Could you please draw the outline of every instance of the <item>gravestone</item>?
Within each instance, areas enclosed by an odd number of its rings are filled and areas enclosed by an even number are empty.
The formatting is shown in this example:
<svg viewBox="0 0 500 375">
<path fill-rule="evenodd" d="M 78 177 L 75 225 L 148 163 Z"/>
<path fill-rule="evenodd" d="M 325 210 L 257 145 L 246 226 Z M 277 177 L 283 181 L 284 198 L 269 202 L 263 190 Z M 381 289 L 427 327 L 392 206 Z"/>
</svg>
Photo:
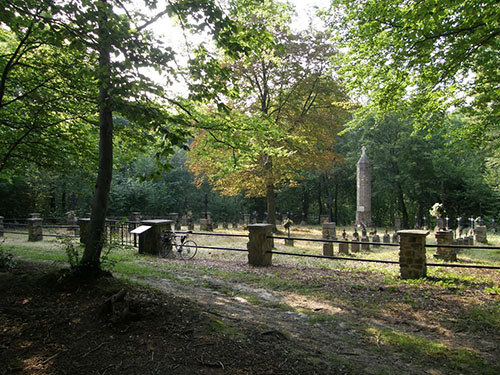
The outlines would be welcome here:
<svg viewBox="0 0 500 375">
<path fill-rule="evenodd" d="M 383 237 L 383 243 L 389 243 L 391 242 L 390 235 L 388 233 L 388 229 L 386 229 L 384 234 Z"/>
<path fill-rule="evenodd" d="M 210 232 L 213 231 L 213 225 L 211 221 L 211 219 L 200 219 L 200 231 Z"/>
<path fill-rule="evenodd" d="M 360 246 L 360 244 L 358 243 L 353 243 L 359 241 L 359 235 L 356 229 L 355 229 L 353 234 L 352 237 L 351 250 L 354 254 L 355 253 L 359 252 Z"/>
<path fill-rule="evenodd" d="M 435 258 L 440 259 L 444 261 L 457 261 L 457 249 L 449 247 L 437 247 L 434 256 Z M 453 238 L 453 231 L 449 230 L 442 230 L 435 233 L 435 237 L 438 245 L 451 245 L 454 243 Z"/>
<path fill-rule="evenodd" d="M 487 227 L 484 225 L 477 225 L 474 230 L 474 238 L 476 242 L 481 243 L 487 243 Z"/>
<path fill-rule="evenodd" d="M 369 238 L 365 227 L 363 227 L 362 230 L 361 242 L 367 242 L 362 244 L 361 245 L 361 249 L 364 251 L 370 251 Z"/>
<path fill-rule="evenodd" d="M 244 214 L 244 226 L 247 227 L 250 223 L 251 219 L 251 215 L 249 214 Z"/>
<path fill-rule="evenodd" d="M 398 243 L 399 241 L 399 237 L 398 232 L 394 232 L 392 236 L 392 241 L 390 242 L 394 243 Z"/>
<path fill-rule="evenodd" d="M 377 233 L 375 228 L 374 233 L 372 237 L 372 243 L 380 243 L 380 237 Z"/>
<path fill-rule="evenodd" d="M 322 225 L 322 238 L 328 240 L 336 240 L 336 226 L 334 222 L 324 222 Z M 333 243 L 323 243 L 323 255 L 328 256 L 333 256 Z"/>
<path fill-rule="evenodd" d="M 187 223 L 188 230 L 194 230 L 194 221 L 192 216 L 191 215 L 187 215 L 186 219 Z"/>
<path fill-rule="evenodd" d="M 339 253 L 342 254 L 348 255 L 349 253 L 349 246 L 347 234 L 345 230 L 343 230 L 342 235 L 342 241 L 347 241 L 339 243 Z"/>
</svg>

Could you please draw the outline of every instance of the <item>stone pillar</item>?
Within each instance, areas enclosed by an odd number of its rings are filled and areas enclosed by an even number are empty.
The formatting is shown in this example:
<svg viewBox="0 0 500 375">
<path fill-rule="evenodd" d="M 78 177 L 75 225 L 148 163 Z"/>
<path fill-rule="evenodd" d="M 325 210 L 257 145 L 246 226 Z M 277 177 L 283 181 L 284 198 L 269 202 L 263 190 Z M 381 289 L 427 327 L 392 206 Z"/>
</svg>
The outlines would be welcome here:
<svg viewBox="0 0 500 375">
<path fill-rule="evenodd" d="M 487 227 L 484 225 L 477 225 L 474 230 L 475 243 L 476 242 L 483 243 L 487 243 Z"/>
<path fill-rule="evenodd" d="M 32 242 L 41 241 L 43 240 L 43 231 L 42 227 L 43 219 L 42 219 L 38 217 L 27 218 L 28 233 L 29 233 L 28 241 Z"/>
<path fill-rule="evenodd" d="M 4 223 L 3 221 L 4 217 L 2 216 L 0 216 L 0 237 L 3 237 L 4 235 Z"/>
<path fill-rule="evenodd" d="M 248 255 L 248 261 L 251 266 L 268 266 L 272 265 L 272 254 L 267 252 L 272 250 L 274 246 L 273 238 L 266 238 L 272 235 L 272 224 L 248 224 L 249 234 L 249 242 L 247 243 Z"/>
<path fill-rule="evenodd" d="M 151 228 L 142 234 L 143 246 L 143 252 L 147 254 L 154 255 L 158 255 L 161 245 L 161 237 L 164 231 L 172 231 L 173 220 L 144 220 L 141 225 L 150 226 Z"/>
<path fill-rule="evenodd" d="M 139 226 L 141 222 L 141 213 L 139 212 L 132 212 L 131 215 L 131 221 L 134 222 Z"/>
<path fill-rule="evenodd" d="M 85 243 L 89 232 L 90 224 L 90 218 L 79 218 L 78 223 L 80 230 L 80 243 L 86 244 Z"/>
<path fill-rule="evenodd" d="M 456 261 L 457 257 L 456 256 L 457 252 L 455 248 L 438 247 L 434 256 L 435 258 L 444 260 L 445 261 Z M 439 231 L 435 233 L 436 240 L 438 245 L 449 245 L 453 244 L 453 230 L 445 230 L 443 231 Z"/>
<path fill-rule="evenodd" d="M 425 247 L 426 241 L 426 237 L 429 233 L 428 231 L 418 230 L 403 230 L 398 232 L 400 243 L 399 257 L 400 269 L 400 275 L 402 279 L 417 279 L 426 277 L 426 251 Z"/>
<path fill-rule="evenodd" d="M 328 240 L 336 240 L 336 227 L 334 222 L 324 222 L 322 225 L 322 238 Z M 333 256 L 333 243 L 323 243 L 323 255 L 328 256 Z"/>
<path fill-rule="evenodd" d="M 368 227 L 372 224 L 371 211 L 371 163 L 366 155 L 366 147 L 362 146 L 362 154 L 357 164 L 357 201 L 356 224 L 363 224 Z"/>
</svg>

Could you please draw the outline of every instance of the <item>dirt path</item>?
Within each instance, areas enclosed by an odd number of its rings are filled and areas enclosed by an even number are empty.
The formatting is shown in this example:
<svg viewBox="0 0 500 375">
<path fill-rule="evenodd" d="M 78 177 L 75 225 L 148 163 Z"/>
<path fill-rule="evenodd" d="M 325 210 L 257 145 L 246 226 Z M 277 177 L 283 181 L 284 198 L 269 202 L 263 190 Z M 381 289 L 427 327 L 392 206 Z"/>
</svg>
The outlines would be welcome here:
<svg viewBox="0 0 500 375">
<path fill-rule="evenodd" d="M 274 336 L 279 346 L 285 351 L 303 352 L 310 360 L 330 369 L 331 373 L 388 374 L 398 373 L 411 374 L 438 374 L 442 373 L 421 367 L 409 360 L 403 360 L 400 355 L 380 349 L 379 339 L 371 340 L 363 331 L 368 318 L 370 326 L 385 329 L 385 322 L 364 317 L 356 307 L 343 305 L 332 300 L 316 298 L 293 292 L 276 291 L 259 288 L 244 282 L 234 283 L 215 277 L 196 272 L 177 273 L 177 280 L 170 278 L 147 278 L 145 282 L 173 295 L 193 300 L 204 306 L 206 312 L 215 316 L 226 324 L 237 327 L 241 327 L 256 324 L 261 327 L 261 335 Z M 272 272 L 289 271 L 274 267 Z"/>
</svg>

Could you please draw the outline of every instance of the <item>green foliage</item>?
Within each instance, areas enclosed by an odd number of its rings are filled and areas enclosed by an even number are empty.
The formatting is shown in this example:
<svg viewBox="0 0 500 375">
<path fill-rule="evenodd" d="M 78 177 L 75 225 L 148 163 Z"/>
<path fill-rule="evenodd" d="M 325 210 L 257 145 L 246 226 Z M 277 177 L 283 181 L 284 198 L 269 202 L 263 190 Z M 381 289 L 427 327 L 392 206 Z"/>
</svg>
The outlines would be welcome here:
<svg viewBox="0 0 500 375">
<path fill-rule="evenodd" d="M 15 267 L 15 263 L 13 254 L 10 253 L 6 251 L 0 245 L 0 270 L 9 270 Z"/>
<path fill-rule="evenodd" d="M 416 125 L 425 125 L 434 117 L 443 115 L 445 110 L 451 107 L 475 110 L 481 115 L 485 121 L 471 128 L 477 134 L 484 134 L 483 125 L 488 124 L 493 125 L 498 122 L 498 90 L 493 89 L 500 81 L 499 71 L 496 62 L 499 49 L 499 28 L 500 10 L 496 1 L 472 2 L 464 0 L 434 1 L 410 1 L 394 0 L 381 2 L 374 0 L 364 1 L 334 0 L 331 7 L 336 10 L 329 20 L 338 38 L 348 49 L 344 62 L 344 73 L 354 91 L 368 95 L 375 105 L 384 113 L 401 109 L 401 105 L 408 103 L 419 120 Z"/>
<path fill-rule="evenodd" d="M 80 262 L 82 246 L 79 242 L 77 243 L 73 239 L 66 237 L 58 237 L 57 239 L 61 246 L 63 247 L 66 254 L 67 260 L 70 266 L 71 270 L 75 270 L 78 266 Z"/>
</svg>

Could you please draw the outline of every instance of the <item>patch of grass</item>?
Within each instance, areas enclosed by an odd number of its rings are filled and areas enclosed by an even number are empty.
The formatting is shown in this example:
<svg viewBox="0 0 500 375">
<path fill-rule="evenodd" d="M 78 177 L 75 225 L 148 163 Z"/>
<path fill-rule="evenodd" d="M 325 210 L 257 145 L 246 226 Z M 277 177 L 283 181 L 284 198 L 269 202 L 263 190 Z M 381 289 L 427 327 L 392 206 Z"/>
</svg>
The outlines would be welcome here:
<svg viewBox="0 0 500 375">
<path fill-rule="evenodd" d="M 500 370 L 500 366 L 486 363 L 478 354 L 472 351 L 464 349 L 450 348 L 443 344 L 432 340 L 420 337 L 407 333 L 393 331 L 386 329 L 379 329 L 371 328 L 367 330 L 368 334 L 376 338 L 379 348 L 402 354 L 405 359 L 414 361 L 423 366 L 432 366 L 441 365 L 447 368 L 462 371 L 467 371 L 471 373 L 479 373 L 485 375 L 494 375 L 498 374 Z"/>
<path fill-rule="evenodd" d="M 490 334 L 500 334 L 500 302 L 484 305 L 479 305 L 475 304 L 471 305 L 462 317 L 459 317 L 458 323 L 459 329 L 474 332 L 480 332 Z"/>
</svg>

